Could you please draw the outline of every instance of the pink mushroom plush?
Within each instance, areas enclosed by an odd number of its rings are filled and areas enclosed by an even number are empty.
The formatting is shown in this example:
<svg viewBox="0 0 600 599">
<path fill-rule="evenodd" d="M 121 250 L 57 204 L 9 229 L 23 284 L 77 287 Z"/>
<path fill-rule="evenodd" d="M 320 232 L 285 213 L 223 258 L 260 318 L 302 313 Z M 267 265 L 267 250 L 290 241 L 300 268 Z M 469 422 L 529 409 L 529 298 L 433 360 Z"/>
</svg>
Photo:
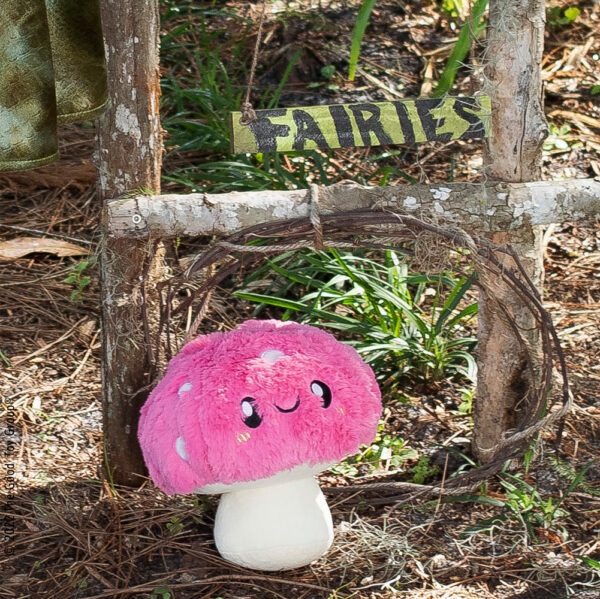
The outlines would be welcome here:
<svg viewBox="0 0 600 599">
<path fill-rule="evenodd" d="M 224 558 L 247 567 L 266 570 L 290 569 L 308 564 L 327 551 L 334 537 L 330 512 L 314 475 L 373 440 L 381 411 L 380 392 L 373 373 L 354 350 L 323 331 L 307 325 L 270 320 L 248 321 L 234 331 L 201 336 L 186 345 L 170 362 L 165 375 L 142 408 L 138 435 L 151 478 L 167 494 L 186 493 L 223 493 L 216 517 L 214 534 L 218 550 Z"/>
</svg>

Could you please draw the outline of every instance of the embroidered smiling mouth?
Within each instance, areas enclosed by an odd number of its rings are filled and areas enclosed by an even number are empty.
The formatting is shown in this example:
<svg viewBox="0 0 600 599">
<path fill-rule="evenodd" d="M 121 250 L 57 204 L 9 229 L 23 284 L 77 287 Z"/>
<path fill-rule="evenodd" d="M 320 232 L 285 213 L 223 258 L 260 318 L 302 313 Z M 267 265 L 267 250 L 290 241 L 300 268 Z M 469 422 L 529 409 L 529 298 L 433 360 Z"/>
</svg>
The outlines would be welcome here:
<svg viewBox="0 0 600 599">
<path fill-rule="evenodd" d="M 276 409 L 281 412 L 284 413 L 290 413 L 294 411 L 299 407 L 300 403 L 300 399 L 298 396 L 296 402 L 292 408 L 286 409 L 279 407 L 276 403 L 275 405 Z"/>
</svg>

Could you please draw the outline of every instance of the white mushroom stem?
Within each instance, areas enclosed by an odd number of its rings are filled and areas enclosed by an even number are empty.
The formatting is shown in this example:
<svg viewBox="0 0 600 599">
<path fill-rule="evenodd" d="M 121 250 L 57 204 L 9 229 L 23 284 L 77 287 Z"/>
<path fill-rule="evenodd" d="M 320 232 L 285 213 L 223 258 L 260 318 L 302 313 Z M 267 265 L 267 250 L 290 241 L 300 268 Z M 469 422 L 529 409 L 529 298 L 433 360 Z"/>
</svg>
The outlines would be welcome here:
<svg viewBox="0 0 600 599">
<path fill-rule="evenodd" d="M 309 564 L 327 551 L 333 541 L 333 530 L 331 514 L 321 489 L 313 476 L 307 476 L 298 479 L 231 491 L 223 494 L 216 515 L 214 534 L 218 550 L 225 559 L 248 568 L 273 571 L 296 568 Z"/>
</svg>

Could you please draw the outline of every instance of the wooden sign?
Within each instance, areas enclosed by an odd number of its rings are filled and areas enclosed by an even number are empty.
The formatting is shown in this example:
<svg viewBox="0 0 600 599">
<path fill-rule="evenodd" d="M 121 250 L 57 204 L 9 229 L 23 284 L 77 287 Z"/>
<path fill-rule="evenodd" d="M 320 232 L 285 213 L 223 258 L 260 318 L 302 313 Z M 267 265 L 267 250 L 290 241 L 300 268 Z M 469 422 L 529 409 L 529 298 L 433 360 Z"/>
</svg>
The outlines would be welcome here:
<svg viewBox="0 0 600 599">
<path fill-rule="evenodd" d="M 257 119 L 247 124 L 240 124 L 241 112 L 230 113 L 231 151 L 235 153 L 279 152 L 348 147 L 374 146 L 388 144 L 411 144 L 429 141 L 448 141 L 456 139 L 469 139 L 490 137 L 490 96 L 466 97 L 424 98 L 372 103 L 358 103 L 260 110 L 256 111 Z"/>
</svg>

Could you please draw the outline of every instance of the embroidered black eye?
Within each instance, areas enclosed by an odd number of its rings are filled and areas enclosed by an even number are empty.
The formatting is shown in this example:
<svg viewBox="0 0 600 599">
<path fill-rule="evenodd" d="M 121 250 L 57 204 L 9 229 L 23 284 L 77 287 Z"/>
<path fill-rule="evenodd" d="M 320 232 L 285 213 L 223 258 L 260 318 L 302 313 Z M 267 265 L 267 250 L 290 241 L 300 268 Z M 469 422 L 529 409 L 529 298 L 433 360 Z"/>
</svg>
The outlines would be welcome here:
<svg viewBox="0 0 600 599">
<path fill-rule="evenodd" d="M 327 408 L 331 405 L 332 396 L 330 388 L 324 383 L 320 381 L 313 381 L 311 384 L 311 391 L 316 395 L 322 398 L 322 404 L 323 408 Z"/>
<path fill-rule="evenodd" d="M 256 428 L 260 425 L 262 421 L 262 417 L 258 413 L 254 404 L 255 400 L 251 396 L 243 399 L 241 403 L 241 407 L 243 415 L 243 420 L 246 425 L 251 428 Z"/>
</svg>

